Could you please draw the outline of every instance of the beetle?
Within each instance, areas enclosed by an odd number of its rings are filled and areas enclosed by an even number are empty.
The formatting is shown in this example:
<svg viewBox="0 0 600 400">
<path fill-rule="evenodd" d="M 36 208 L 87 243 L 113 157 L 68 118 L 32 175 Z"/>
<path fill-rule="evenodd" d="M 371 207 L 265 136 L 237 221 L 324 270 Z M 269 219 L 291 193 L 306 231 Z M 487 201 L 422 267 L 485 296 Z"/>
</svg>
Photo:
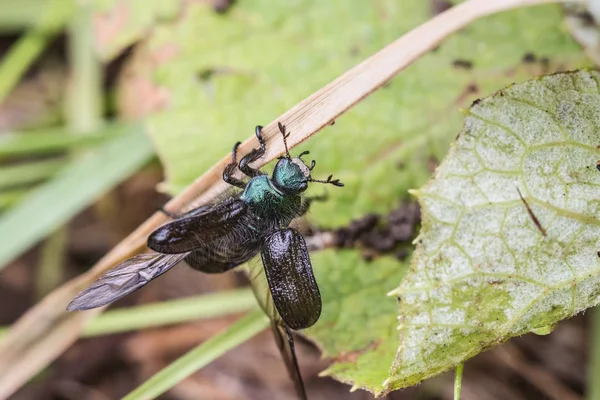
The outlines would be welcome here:
<svg viewBox="0 0 600 400">
<path fill-rule="evenodd" d="M 290 331 L 308 328 L 319 320 L 322 304 L 319 289 L 313 273 L 306 242 L 301 234 L 289 226 L 292 220 L 305 214 L 313 199 L 302 195 L 312 181 L 342 187 L 343 183 L 329 176 L 326 180 L 313 179 L 311 173 L 317 163 L 313 160 L 308 166 L 302 159 L 308 150 L 293 159 L 290 155 L 286 140 L 289 135 L 284 125 L 277 123 L 285 146 L 285 155 L 279 158 L 271 177 L 249 165 L 264 155 L 266 148 L 261 126 L 256 126 L 255 133 L 260 145 L 237 162 L 237 152 L 240 142 L 236 143 L 232 151 L 232 160 L 223 171 L 223 180 L 239 190 L 218 201 L 201 206 L 181 215 L 176 215 L 162 210 L 174 220 L 158 228 L 149 235 L 146 245 L 155 252 L 140 254 L 123 262 L 104 274 L 88 288 L 79 293 L 67 307 L 69 311 L 90 309 L 108 304 L 140 288 L 183 261 L 193 268 L 206 273 L 219 273 L 228 271 L 250 260 L 260 253 L 273 306 L 262 304 L 272 321 L 273 332 L 300 398 L 306 397 L 294 350 L 293 336 Z M 234 176 L 237 169 L 251 179 L 247 182 Z"/>
</svg>

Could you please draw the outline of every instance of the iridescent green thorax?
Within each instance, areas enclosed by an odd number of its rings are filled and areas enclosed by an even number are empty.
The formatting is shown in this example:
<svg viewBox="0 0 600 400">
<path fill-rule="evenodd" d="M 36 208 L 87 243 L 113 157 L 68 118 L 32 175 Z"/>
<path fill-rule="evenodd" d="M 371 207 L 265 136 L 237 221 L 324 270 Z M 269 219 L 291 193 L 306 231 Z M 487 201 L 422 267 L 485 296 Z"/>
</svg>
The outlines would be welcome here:
<svg viewBox="0 0 600 400">
<path fill-rule="evenodd" d="M 292 219 L 296 217 L 300 209 L 301 199 L 299 195 L 289 194 L 285 194 L 275 186 L 273 181 L 267 175 L 261 175 L 251 179 L 242 193 L 240 199 L 250 206 L 253 213 L 261 218 L 271 220 L 279 225 L 287 225 Z"/>
<path fill-rule="evenodd" d="M 272 184 L 268 176 L 263 175 L 252 178 L 249 182 L 239 198 L 248 204 L 259 204 L 272 199 L 278 199 L 283 198 L 284 195 Z"/>
</svg>

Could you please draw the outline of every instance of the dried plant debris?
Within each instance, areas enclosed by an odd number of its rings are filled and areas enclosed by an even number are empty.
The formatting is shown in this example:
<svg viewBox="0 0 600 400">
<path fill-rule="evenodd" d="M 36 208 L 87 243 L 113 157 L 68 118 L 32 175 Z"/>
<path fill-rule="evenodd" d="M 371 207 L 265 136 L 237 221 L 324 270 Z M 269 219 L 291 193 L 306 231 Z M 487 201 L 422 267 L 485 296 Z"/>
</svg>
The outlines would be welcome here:
<svg viewBox="0 0 600 400">
<path fill-rule="evenodd" d="M 456 59 L 452 61 L 452 66 L 458 69 L 471 70 L 474 66 L 472 61 L 463 59 Z"/>
<path fill-rule="evenodd" d="M 382 216 L 375 214 L 368 214 L 361 218 L 354 220 L 347 226 L 334 231 L 334 246 L 342 248 L 348 248 L 357 247 L 362 250 L 366 259 L 371 259 L 376 256 L 384 254 L 395 254 L 401 260 L 405 259 L 409 252 L 412 241 L 416 235 L 418 225 L 420 221 L 420 209 L 418 203 L 405 201 L 401 206 L 393 210 L 389 214 Z"/>
</svg>

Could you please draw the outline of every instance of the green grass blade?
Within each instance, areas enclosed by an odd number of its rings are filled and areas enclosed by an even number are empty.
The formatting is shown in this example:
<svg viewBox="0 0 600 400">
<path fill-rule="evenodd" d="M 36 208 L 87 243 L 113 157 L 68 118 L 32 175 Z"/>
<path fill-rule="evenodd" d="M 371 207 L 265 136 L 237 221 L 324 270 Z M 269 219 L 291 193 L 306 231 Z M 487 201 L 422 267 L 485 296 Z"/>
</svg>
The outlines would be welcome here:
<svg viewBox="0 0 600 400">
<path fill-rule="evenodd" d="M 34 277 L 34 291 L 36 299 L 40 300 L 54 289 L 60 285 L 63 279 L 67 256 L 67 246 L 69 238 L 69 231 L 67 225 L 60 227 L 46 238 L 40 248 L 36 270 Z"/>
<path fill-rule="evenodd" d="M 49 178 L 56 174 L 60 169 L 67 165 L 67 161 L 63 159 L 48 159 L 50 160 L 35 161 L 14 165 L 4 167 L 0 167 L 0 190 L 18 186 L 33 184 Z"/>
<path fill-rule="evenodd" d="M 83 337 L 92 337 L 172 324 L 211 318 L 253 310 L 257 307 L 256 299 L 251 289 L 240 289 L 223 292 L 207 294 L 181 299 L 171 300 L 163 302 L 113 310 L 107 312 L 94 319 L 85 329 L 83 333 Z M 0 338 L 6 333 L 8 327 L 0 327 Z"/>
<path fill-rule="evenodd" d="M 63 224 L 101 195 L 128 177 L 149 161 L 153 154 L 153 148 L 141 126 L 135 126 L 125 135 L 114 139 L 86 155 L 73 161 L 70 165 L 66 167 L 53 179 L 40 186 L 18 204 L 5 213 L 0 220 L 0 236 L 3 241 L 0 251 L 0 270 L 12 259 Z"/>
<path fill-rule="evenodd" d="M 13 189 L 0 192 L 0 212 L 4 211 L 4 209 L 9 208 L 14 205 L 18 203 L 22 198 L 26 196 L 28 190 L 19 188 L 20 189 Z"/>
<path fill-rule="evenodd" d="M 2 11 L 0 14 L 0 33 L 19 33 L 26 29 L 29 29 L 35 27 L 36 20 L 39 16 L 39 11 L 46 0 L 2 0 Z"/>
<path fill-rule="evenodd" d="M 75 132 L 81 134 L 87 134 L 97 129 L 102 124 L 103 100 L 103 91 L 102 68 L 95 51 L 94 22 L 91 3 L 79 1 L 73 16 L 68 24 L 68 47 L 69 63 L 71 70 L 69 76 L 69 86 L 67 92 L 66 112 L 68 125 Z"/>
<path fill-rule="evenodd" d="M 38 20 L 35 26 L 19 39 L 8 51 L 0 64 L 0 103 L 2 102 L 27 71 L 32 63 L 41 53 L 48 43 L 59 30 L 63 27 L 70 17 L 73 10 L 74 1 L 70 0 L 53 0 L 40 4 L 38 11 Z"/>
<path fill-rule="evenodd" d="M 262 311 L 257 310 L 239 320 L 223 332 L 201 344 L 156 374 L 130 393 L 123 399 L 128 400 L 154 399 L 199 369 L 205 366 L 229 350 L 244 342 L 267 327 L 268 319 Z"/>
<path fill-rule="evenodd" d="M 134 330 L 214 317 L 246 311 L 256 308 L 257 302 L 250 288 L 230 291 L 209 294 L 128 308 L 109 311 L 93 320 L 84 330 L 83 335 L 88 337 Z"/>
<path fill-rule="evenodd" d="M 18 132 L 0 135 L 0 158 L 16 157 L 26 155 L 37 155 L 58 152 L 84 146 L 93 146 L 122 134 L 129 126 L 123 124 L 114 123 L 108 124 L 94 132 L 83 135 L 74 134 L 65 127 L 28 132 Z"/>
</svg>

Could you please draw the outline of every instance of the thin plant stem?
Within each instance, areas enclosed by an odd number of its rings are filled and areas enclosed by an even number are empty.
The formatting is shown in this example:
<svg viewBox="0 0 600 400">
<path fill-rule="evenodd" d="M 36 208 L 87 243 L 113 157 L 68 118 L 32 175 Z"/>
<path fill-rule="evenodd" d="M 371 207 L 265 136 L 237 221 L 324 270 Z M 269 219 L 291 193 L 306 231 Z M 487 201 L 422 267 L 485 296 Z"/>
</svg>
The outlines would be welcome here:
<svg viewBox="0 0 600 400">
<path fill-rule="evenodd" d="M 462 386 L 462 382 L 464 363 L 460 363 L 456 366 L 455 370 L 454 389 L 454 400 L 460 400 L 460 395 Z"/>
<path fill-rule="evenodd" d="M 68 229 L 65 227 L 60 227 L 47 238 L 42 247 L 37 271 L 35 276 L 36 286 L 35 294 L 37 298 L 41 298 L 59 285 L 63 278 L 63 267 L 65 260 L 65 247 L 67 243 L 68 235 Z"/>
</svg>

